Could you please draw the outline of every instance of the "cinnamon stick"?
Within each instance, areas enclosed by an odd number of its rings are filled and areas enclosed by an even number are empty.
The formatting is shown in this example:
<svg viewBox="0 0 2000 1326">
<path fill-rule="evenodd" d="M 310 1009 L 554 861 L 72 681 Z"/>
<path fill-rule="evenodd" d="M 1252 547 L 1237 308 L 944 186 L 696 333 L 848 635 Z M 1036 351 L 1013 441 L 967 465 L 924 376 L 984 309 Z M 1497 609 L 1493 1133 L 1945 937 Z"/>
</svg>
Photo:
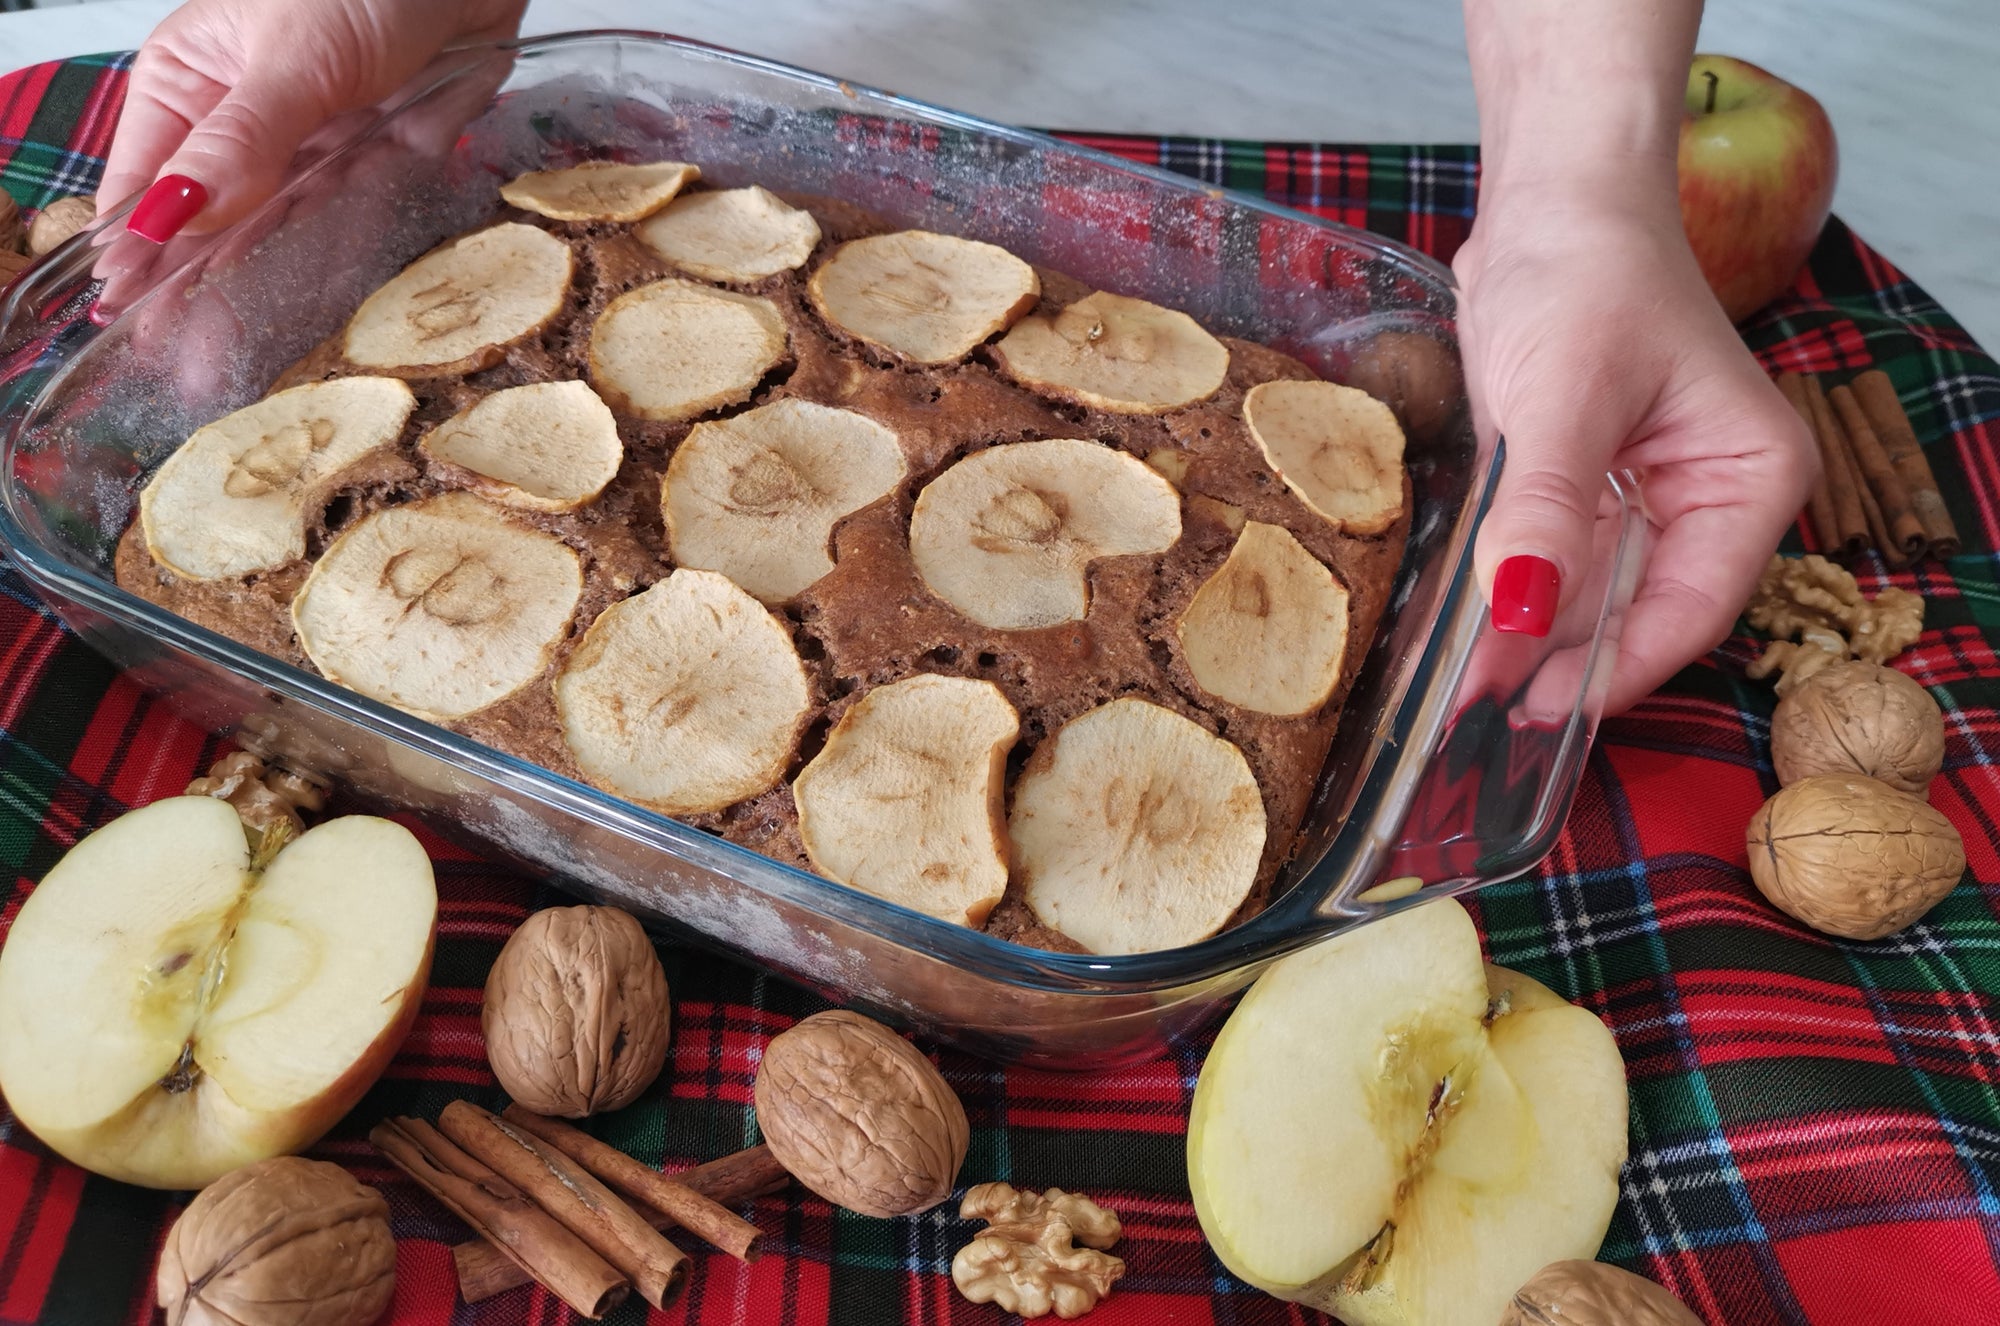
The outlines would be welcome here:
<svg viewBox="0 0 2000 1326">
<path fill-rule="evenodd" d="M 1854 394 L 1848 386 L 1836 386 L 1829 393 L 1830 403 L 1837 414 L 1861 470 L 1881 510 L 1883 519 L 1894 545 L 1908 558 L 1921 557 L 1926 547 L 1926 535 L 1921 521 L 1913 511 L 1907 489 Z"/>
<path fill-rule="evenodd" d="M 575 1127 L 532 1113 L 513 1103 L 500 1116 L 576 1161 L 594 1176 L 648 1208 L 671 1217 L 674 1222 L 720 1250 L 747 1263 L 757 1260 L 761 1235 L 757 1227 L 725 1207 Z"/>
<path fill-rule="evenodd" d="M 481 1235 L 483 1248 L 521 1284 L 536 1279 L 576 1312 L 594 1320 L 625 1301 L 630 1283 L 584 1243 L 516 1189 L 419 1119 L 397 1118 L 378 1123 L 368 1137 L 383 1155 Z"/>
<path fill-rule="evenodd" d="M 751 1198 L 782 1190 L 790 1183 L 790 1176 L 763 1145 L 759 1145 L 672 1175 L 676 1182 L 718 1203 L 735 1205 Z M 468 1304 L 476 1303 L 529 1282 L 529 1278 L 496 1247 L 480 1239 L 459 1244 L 453 1251 L 461 1297 Z M 675 1222 L 666 1214 L 644 1209 L 639 1213 L 657 1228 L 671 1228 Z"/>
<path fill-rule="evenodd" d="M 1944 502 L 1934 474 L 1891 380 L 1883 370 L 1875 369 L 1857 375 L 1849 386 L 1909 492 L 1912 508 L 1921 522 L 1931 551 L 1941 559 L 1958 555 L 1961 540 Z"/>
<path fill-rule="evenodd" d="M 674 1301 L 683 1285 L 690 1258 L 639 1216 L 630 1206 L 566 1156 L 467 1100 L 449 1103 L 440 1115 L 439 1128 L 451 1139 L 509 1181 L 626 1276 L 646 1302 L 663 1309 Z"/>
<path fill-rule="evenodd" d="M 1811 375 L 1787 374 L 1780 377 L 1781 391 L 1787 377 L 1796 380 L 1795 410 L 1803 401 L 1802 413 L 1816 442 L 1833 506 L 1837 538 L 1824 541 L 1831 554 L 1850 558 L 1864 551 L 1871 541 L 1858 476 L 1853 470 L 1826 397 L 1816 377 Z"/>
<path fill-rule="evenodd" d="M 1821 552 L 1835 552 L 1840 544 L 1841 538 L 1825 465 L 1822 461 L 1822 472 L 1810 495 L 1807 511 L 1810 526 Z M 1776 380 L 1776 385 L 1816 439 L 1812 418 L 1802 379 L 1798 373 L 1782 373 Z"/>
</svg>

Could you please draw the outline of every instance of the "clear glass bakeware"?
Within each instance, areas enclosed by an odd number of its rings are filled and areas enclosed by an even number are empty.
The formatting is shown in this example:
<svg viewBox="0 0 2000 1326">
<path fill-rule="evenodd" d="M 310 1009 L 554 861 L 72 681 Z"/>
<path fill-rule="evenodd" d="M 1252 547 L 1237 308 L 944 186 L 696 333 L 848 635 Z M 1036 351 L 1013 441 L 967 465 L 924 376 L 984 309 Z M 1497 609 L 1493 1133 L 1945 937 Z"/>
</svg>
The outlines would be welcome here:
<svg viewBox="0 0 2000 1326">
<path fill-rule="evenodd" d="M 1470 571 L 1471 540 L 1500 461 L 1498 444 L 1477 438 L 1455 374 L 1435 374 L 1411 387 L 1413 526 L 1388 615 L 1353 690 L 1293 863 L 1265 912 L 1209 940 L 1171 951 L 1111 957 L 1040 952 L 946 923 L 804 873 L 416 719 L 173 616 L 113 584 L 110 558 L 149 471 L 196 427 L 260 396 L 278 372 L 339 327 L 368 293 L 442 238 L 492 216 L 503 180 L 588 153 L 695 160 L 709 182 L 844 199 L 898 224 L 974 236 L 1103 288 L 1185 310 L 1214 330 L 1276 346 L 1338 381 L 1384 333 L 1418 331 L 1456 353 L 1452 275 L 1424 255 L 1376 237 L 1059 141 L 727 51 L 647 33 L 591 31 L 451 52 L 401 105 L 322 133 L 279 198 L 228 232 L 151 247 L 124 234 L 122 208 L 22 277 L 0 312 L 0 545 L 57 613 L 83 638 L 198 723 L 270 757 L 331 779 L 374 806 L 409 811 L 586 897 L 617 905 L 930 1036 L 991 1057 L 1075 1068 L 1145 1056 L 1200 1020 L 1277 956 L 1416 900 L 1515 876 L 1547 853 L 1568 811 L 1598 715 L 1645 530 L 1628 480 L 1607 479 L 1595 567 L 1546 641 L 1492 633 Z"/>
</svg>

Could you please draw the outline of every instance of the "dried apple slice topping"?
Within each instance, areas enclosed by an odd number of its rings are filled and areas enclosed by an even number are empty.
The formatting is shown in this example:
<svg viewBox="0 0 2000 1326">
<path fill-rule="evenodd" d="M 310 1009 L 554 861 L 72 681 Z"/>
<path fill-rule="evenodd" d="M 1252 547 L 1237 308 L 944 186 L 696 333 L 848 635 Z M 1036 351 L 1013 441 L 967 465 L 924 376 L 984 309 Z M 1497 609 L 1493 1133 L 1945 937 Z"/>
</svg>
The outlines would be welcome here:
<svg viewBox="0 0 2000 1326">
<path fill-rule="evenodd" d="M 1404 434 L 1389 406 L 1357 389 L 1324 381 L 1286 381 L 1262 383 L 1246 393 L 1242 409 L 1243 421 L 1273 469 L 1309 508 L 1346 533 L 1370 536 L 1387 530 L 1402 515 Z"/>
<path fill-rule="evenodd" d="M 640 594 L 613 605 L 600 614 L 555 681 L 554 692 L 565 742 L 587 780 L 603 789 L 671 815 L 716 811 L 775 786 L 786 769 L 811 706 L 807 677 L 790 635 L 769 611 L 719 573 L 683 568 Z"/>
<path fill-rule="evenodd" d="M 495 391 L 424 435 L 418 446 L 428 457 L 466 472 L 479 494 L 504 505 L 549 512 L 571 511 L 597 497 L 616 475 L 624 457 L 613 414 L 587 385 L 576 380 L 533 384 Z"/>
<path fill-rule="evenodd" d="M 592 329 L 588 355 L 591 377 L 600 394 L 617 410 L 646 419 L 672 423 L 748 399 L 766 374 L 784 358 L 788 342 L 782 317 L 772 301 L 667 278 L 621 295 L 605 308 Z"/>
<path fill-rule="evenodd" d="M 654 214 L 701 174 L 693 164 L 667 161 L 642 164 L 590 161 L 566 169 L 526 173 L 500 187 L 501 196 L 509 204 L 559 221 L 633 222 Z"/>
<path fill-rule="evenodd" d="M 1184 654 L 1197 683 L 1209 694 L 1245 708 L 1283 716 L 1307 713 L 1323 705 L 1341 679 L 1348 629 L 1348 594 L 1327 569 L 1281 527 L 1249 521 L 1224 564 L 1198 589 L 1176 628 Z"/>
<path fill-rule="evenodd" d="M 1039 298 L 1039 280 L 1030 265 L 996 245 L 912 229 L 854 240 L 838 247 L 814 273 L 809 283 L 810 298 L 829 323 L 850 335 L 924 364 L 955 361 L 1031 309 Z"/>
<path fill-rule="evenodd" d="M 1005 891 L 1008 874 L 1004 806 L 1004 776 L 1007 754 L 1018 734 L 1018 714 L 991 682 L 924 674 L 873 689 L 846 713 L 794 784 L 801 838 L 814 867 L 829 878 L 952 923 L 980 926 Z"/>
<path fill-rule="evenodd" d="M 496 364 L 507 346 L 537 333 L 560 311 L 570 285 L 574 262 L 568 246 L 543 230 L 525 224 L 503 223 L 449 242 L 423 256 L 367 298 L 346 327 L 343 355 L 357 366 L 414 378 L 474 371 Z"/>
<path fill-rule="evenodd" d="M 932 481 L 917 498 L 910 525 L 910 547 L 918 573 L 933 592 L 978 624 L 1001 629 L 1031 629 L 1084 618 L 1089 607 L 1088 565 L 1101 557 L 1162 552 L 1180 536 L 1180 497 L 1168 481 L 1134 457 L 1090 441 L 1059 439 L 996 446 L 970 455 Z"/>
<path fill-rule="evenodd" d="M 1185 314 L 1140 300 L 1097 291 L 1054 313 L 1023 318 L 995 347 L 1003 369 L 1018 382 L 1047 394 L 1116 413 L 1143 414 L 1163 413 L 1206 398 L 1221 386 L 1228 370 L 1228 349 Z"/>
<path fill-rule="evenodd" d="M 583 589 L 580 557 L 557 538 L 517 522 L 492 505 L 467 493 L 448 493 L 430 500 L 376 511 L 345 532 L 326 550 L 292 604 L 292 616 L 302 649 L 328 679 L 417 715 L 442 720 L 458 719 L 499 702 L 542 676 L 575 611 Z"/>
<path fill-rule="evenodd" d="M 163 463 L 140 495 L 140 520 L 148 551 L 160 566 L 187 580 L 213 580 L 243 576 L 285 565 L 305 556 L 305 522 L 358 464 L 394 445 L 416 403 L 408 386 L 394 378 L 350 377 L 304 384 L 259 400 L 197 430 Z"/>
<path fill-rule="evenodd" d="M 820 240 L 821 232 L 810 212 L 790 207 L 765 189 L 754 187 L 696 193 L 678 199 L 636 229 L 638 237 L 679 269 L 703 280 L 739 283 L 754 282 L 802 266 Z"/>
<path fill-rule="evenodd" d="M 682 565 L 718 571 L 767 604 L 792 599 L 834 567 L 829 548 L 833 527 L 841 518 L 891 492 L 906 474 L 906 462 L 893 432 L 866 416 L 788 397 L 735 417 L 696 425 L 674 453 L 662 486 L 662 509 L 674 560 Z"/>
<path fill-rule="evenodd" d="M 1143 700 L 1123 697 L 1070 721 L 1036 751 L 1017 783 L 1009 832 L 1027 903 L 1041 921 L 1098 954 L 1149 952 L 1189 944 L 1214 934 L 1242 904 L 1255 881 L 1266 833 L 1265 813 L 1258 786 L 1240 750 L 1186 718 Z"/>
</svg>

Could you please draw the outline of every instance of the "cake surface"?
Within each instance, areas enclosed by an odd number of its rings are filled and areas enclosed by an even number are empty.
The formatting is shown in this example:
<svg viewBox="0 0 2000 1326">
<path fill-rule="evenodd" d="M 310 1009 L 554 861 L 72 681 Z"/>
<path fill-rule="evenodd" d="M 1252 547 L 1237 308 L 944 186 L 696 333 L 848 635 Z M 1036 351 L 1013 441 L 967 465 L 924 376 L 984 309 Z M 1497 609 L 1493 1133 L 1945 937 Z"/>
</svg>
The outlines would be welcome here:
<svg viewBox="0 0 2000 1326">
<path fill-rule="evenodd" d="M 1033 270 L 1031 294 L 1002 260 L 982 254 L 974 298 L 992 301 L 948 326 L 926 325 L 902 354 L 896 304 L 871 308 L 861 335 L 813 282 L 847 242 L 891 233 L 861 210 L 829 200 L 756 194 L 777 239 L 734 245 L 701 229 L 748 192 L 685 190 L 686 222 L 565 220 L 507 207 L 491 224 L 535 227 L 563 245 L 571 273 L 559 309 L 491 354 L 470 353 L 462 319 L 447 328 L 448 371 L 426 364 L 404 373 L 415 402 L 394 443 L 370 449 L 303 505 L 304 554 L 254 572 L 199 580 L 169 569 L 136 519 L 118 546 L 119 585 L 259 651 L 323 674 L 299 629 L 329 615 L 327 550 L 378 514 L 474 494 L 505 519 L 575 554 L 582 580 L 542 658 L 492 624 L 496 650 L 533 677 L 469 712 L 425 710 L 467 737 L 646 804 L 646 797 L 606 783 L 599 747 L 566 739 L 559 683 L 609 609 L 755 556 L 728 592 L 771 613 L 779 632 L 751 632 L 761 647 L 795 655 L 805 679 L 804 707 L 764 722 L 758 741 L 786 740 L 762 789 L 676 817 L 786 863 L 813 870 L 792 786 L 864 696 L 925 673 L 989 683 L 1016 714 L 1017 737 L 995 744 L 993 780 L 955 770 L 954 796 L 989 796 L 995 835 L 978 875 L 1007 882 L 964 916 L 994 935 L 1043 948 L 1082 950 L 1031 905 L 1019 845 L 1009 851 L 1006 821 L 1024 776 L 1050 765 L 1063 727 L 1118 700 L 1143 700 L 1232 746 L 1262 800 L 1261 846 L 1252 838 L 1228 925 L 1260 910 L 1291 852 L 1351 685 L 1384 614 L 1409 528 L 1407 478 L 1394 514 L 1351 534 L 1304 499 L 1244 424 L 1244 396 L 1262 383 L 1315 381 L 1305 365 L 1268 347 L 1162 324 L 1123 322 L 1126 304 L 1053 271 Z M 1081 578 L 1082 614 L 1039 625 L 993 624 L 937 571 L 924 575 L 912 510 L 944 502 L 966 458 L 1059 439 L 1105 451 L 1101 490 L 1165 506 L 1125 542 L 1055 547 L 1037 576 Z M 494 445 L 441 427 L 503 413 L 473 408 L 506 389 L 583 381 L 609 405 L 624 456 L 612 472 L 594 412 L 549 425 L 602 471 L 572 493 L 528 464 L 508 484 L 471 469 Z M 704 525 L 697 484 L 771 407 L 790 461 L 777 488 L 756 484 L 756 501 L 785 502 L 789 545 L 759 554 Z M 1321 656 L 1279 660 L 1271 680 L 1230 658 L 1227 605 L 1268 584 L 1301 584 L 1329 603 L 1297 637 Z M 653 323 L 626 320 L 619 338 L 593 334 L 606 310 L 664 299 L 714 318 L 680 355 L 727 337 L 734 359 L 632 384 L 663 341 Z M 1085 390 L 1060 381 L 1099 335 L 1156 337 L 1162 367 Z M 385 371 L 353 362 L 343 330 L 280 376 L 269 391 Z M 807 483 L 812 502 L 784 496 L 813 466 L 816 446 L 852 460 Z M 1297 615 L 1270 614 L 1271 630 L 1243 635 L 1260 650 L 1285 646 Z M 648 224 L 699 254 L 678 267 L 642 238 Z M 1026 609 L 1032 622 L 1069 612 L 1057 583 Z M 1068 496 L 1049 491 L 1068 536 L 1087 536 Z M 1063 347 L 1074 305 L 1102 320 Z M 731 284 L 709 279 L 789 261 L 804 262 Z M 934 822 L 958 826 L 980 819 L 957 802 Z M 434 595 L 463 587 L 438 571 L 425 580 Z M 513 400 L 513 414 L 555 406 L 528 395 Z M 951 252 L 927 240 L 909 252 Z"/>
</svg>

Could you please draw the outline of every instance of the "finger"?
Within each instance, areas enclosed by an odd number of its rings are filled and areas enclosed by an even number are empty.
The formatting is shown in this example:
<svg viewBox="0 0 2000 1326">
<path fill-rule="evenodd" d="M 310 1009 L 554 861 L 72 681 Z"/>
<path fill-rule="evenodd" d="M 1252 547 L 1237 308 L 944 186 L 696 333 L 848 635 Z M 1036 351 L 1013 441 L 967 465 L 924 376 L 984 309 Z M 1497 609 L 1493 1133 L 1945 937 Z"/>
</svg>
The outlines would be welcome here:
<svg viewBox="0 0 2000 1326">
<path fill-rule="evenodd" d="M 1606 714 L 1622 713 L 1668 680 L 1696 650 L 1706 652 L 1728 636 L 1751 590 L 1796 510 L 1789 507 L 1782 513 L 1752 507 L 1729 505 L 1697 509 L 1677 518 L 1661 533 L 1625 621 Z"/>
<path fill-rule="evenodd" d="M 161 241 L 182 229 L 205 232 L 228 226 L 274 194 L 299 144 L 309 133 L 341 108 L 327 104 L 316 81 L 254 75 L 237 84 L 191 130 L 162 166 L 158 178 L 133 214 L 131 228 L 147 238 Z"/>
<path fill-rule="evenodd" d="M 196 121 L 208 114 L 227 93 L 227 86 L 187 66 L 165 49 L 149 45 L 136 59 L 99 190 L 105 211 L 147 187 L 157 176 L 161 166 L 183 142 Z"/>
<path fill-rule="evenodd" d="M 1579 409 L 1538 409 L 1499 421 L 1506 447 L 1500 480 L 1490 509 L 1482 525 L 1475 554 L 1475 567 L 1488 595 L 1494 628 L 1538 637 L 1548 635 L 1561 605 L 1586 577 L 1595 519 L 1610 458 L 1621 438 L 1617 427 L 1599 411 Z"/>
</svg>

